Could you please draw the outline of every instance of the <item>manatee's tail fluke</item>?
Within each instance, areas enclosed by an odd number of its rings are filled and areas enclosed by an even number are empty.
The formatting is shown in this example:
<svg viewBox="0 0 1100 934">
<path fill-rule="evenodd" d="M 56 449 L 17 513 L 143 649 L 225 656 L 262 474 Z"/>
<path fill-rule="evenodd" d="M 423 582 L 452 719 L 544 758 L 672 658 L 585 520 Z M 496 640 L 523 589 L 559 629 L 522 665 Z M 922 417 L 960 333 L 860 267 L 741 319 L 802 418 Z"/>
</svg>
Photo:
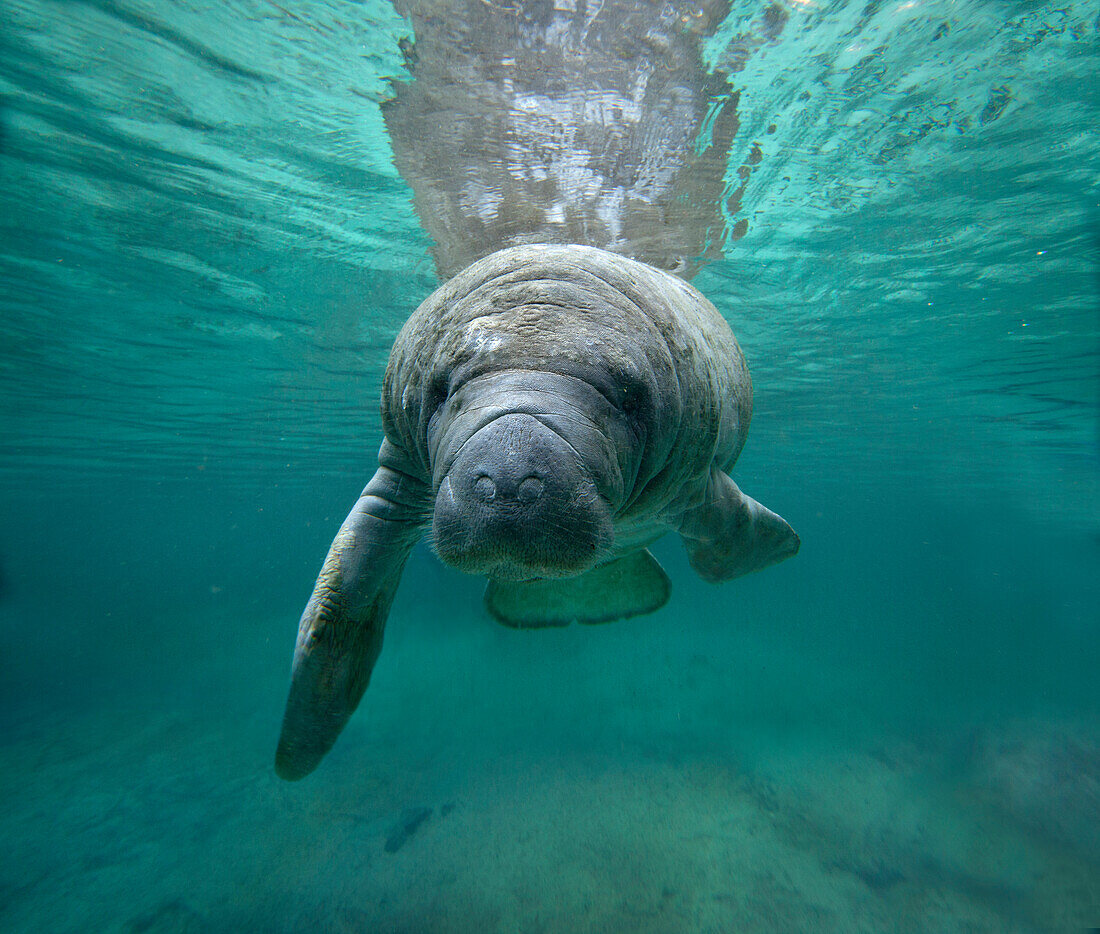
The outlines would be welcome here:
<svg viewBox="0 0 1100 934">
<path fill-rule="evenodd" d="M 693 569 L 705 580 L 712 582 L 726 581 L 770 566 L 795 555 L 800 548 L 800 539 L 788 523 L 778 515 L 742 492 L 728 475 L 714 468 L 704 502 L 686 514 L 679 530 Z"/>
<path fill-rule="evenodd" d="M 332 746 L 361 699 L 382 646 L 384 626 L 408 553 L 420 534 L 425 510 L 417 485 L 386 467 L 380 467 L 336 535 L 300 623 L 289 695 L 276 754 L 275 769 L 282 779 L 299 780 L 314 770 Z"/>
</svg>

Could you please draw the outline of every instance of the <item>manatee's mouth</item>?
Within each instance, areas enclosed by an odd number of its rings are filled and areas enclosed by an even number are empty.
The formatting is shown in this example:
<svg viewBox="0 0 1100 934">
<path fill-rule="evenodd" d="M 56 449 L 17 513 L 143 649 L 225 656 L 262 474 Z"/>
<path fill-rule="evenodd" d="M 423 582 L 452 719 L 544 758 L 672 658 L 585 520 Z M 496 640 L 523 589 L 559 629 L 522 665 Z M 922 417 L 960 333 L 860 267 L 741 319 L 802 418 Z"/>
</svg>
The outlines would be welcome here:
<svg viewBox="0 0 1100 934">
<path fill-rule="evenodd" d="M 521 581 L 540 578 L 576 576 L 593 566 L 610 551 L 614 536 L 611 513 L 579 456 L 567 442 L 528 414 L 505 414 L 470 436 L 439 485 L 433 518 L 433 542 L 440 559 L 459 570 L 503 580 Z"/>
</svg>

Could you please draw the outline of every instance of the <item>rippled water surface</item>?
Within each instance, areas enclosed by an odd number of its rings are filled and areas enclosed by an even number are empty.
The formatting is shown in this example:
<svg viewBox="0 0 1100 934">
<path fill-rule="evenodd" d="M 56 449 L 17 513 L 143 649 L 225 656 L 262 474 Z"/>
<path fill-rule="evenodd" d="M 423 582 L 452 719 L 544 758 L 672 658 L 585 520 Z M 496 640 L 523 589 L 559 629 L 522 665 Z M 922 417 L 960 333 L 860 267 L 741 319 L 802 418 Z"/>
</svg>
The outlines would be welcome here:
<svg viewBox="0 0 1100 934">
<path fill-rule="evenodd" d="M 673 601 L 653 617 L 535 634 L 497 628 L 480 606 L 481 585 L 415 550 L 391 615 L 386 645 L 365 701 L 328 761 L 305 783 L 281 784 L 270 771 L 298 616 L 331 537 L 373 468 L 381 430 L 377 398 L 389 347 L 408 314 L 438 283 L 433 247 L 382 115 L 408 71 L 413 24 L 386 2 L 0 1 L 0 627 L 1 788 L 0 927 L 23 931 L 1016 931 L 1083 930 L 1100 924 L 1100 265 L 1100 19 L 1095 2 L 1024 0 L 735 0 L 703 45 L 707 73 L 729 76 L 710 103 L 737 113 L 727 163 L 708 179 L 722 253 L 691 280 L 728 318 L 749 360 L 757 399 L 737 482 L 799 529 L 803 552 L 784 565 L 718 588 L 697 582 L 672 539 L 655 548 L 673 579 Z M 432 88 L 442 114 L 471 92 L 456 82 Z M 464 4 L 440 2 L 433 21 L 445 35 Z"/>
</svg>

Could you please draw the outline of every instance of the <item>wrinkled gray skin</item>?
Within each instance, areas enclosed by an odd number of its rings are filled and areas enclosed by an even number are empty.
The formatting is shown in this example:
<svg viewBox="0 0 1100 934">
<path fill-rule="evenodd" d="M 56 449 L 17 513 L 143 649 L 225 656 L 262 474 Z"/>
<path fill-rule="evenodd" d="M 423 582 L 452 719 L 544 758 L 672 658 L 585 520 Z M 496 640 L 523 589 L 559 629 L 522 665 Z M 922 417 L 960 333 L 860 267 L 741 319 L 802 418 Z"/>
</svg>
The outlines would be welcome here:
<svg viewBox="0 0 1100 934">
<path fill-rule="evenodd" d="M 796 552 L 799 541 L 783 520 L 740 492 L 726 473 L 743 447 L 751 413 L 751 385 L 743 356 L 725 320 L 699 292 L 673 274 L 591 247 L 530 245 L 506 249 L 479 260 L 436 291 L 409 319 L 393 347 L 383 386 L 383 440 L 377 471 L 336 537 L 300 625 L 292 684 L 275 765 L 283 778 L 298 779 L 316 768 L 361 698 L 380 648 L 385 619 L 409 551 L 428 525 L 439 558 L 460 570 L 502 580 L 571 577 L 647 545 L 668 530 L 680 532 L 693 567 L 705 580 L 725 580 L 774 563 Z"/>
<path fill-rule="evenodd" d="M 396 342 L 382 391 L 386 438 L 409 455 L 411 468 L 429 479 L 434 496 L 433 539 L 440 558 L 462 571 L 505 579 L 570 576 L 644 544 L 677 524 L 684 509 L 702 498 L 712 462 L 728 468 L 742 448 L 751 412 L 751 386 L 742 355 L 727 324 L 708 301 L 684 281 L 641 264 L 593 248 L 536 246 L 502 251 L 470 267 L 433 295 L 411 318 Z"/>
</svg>

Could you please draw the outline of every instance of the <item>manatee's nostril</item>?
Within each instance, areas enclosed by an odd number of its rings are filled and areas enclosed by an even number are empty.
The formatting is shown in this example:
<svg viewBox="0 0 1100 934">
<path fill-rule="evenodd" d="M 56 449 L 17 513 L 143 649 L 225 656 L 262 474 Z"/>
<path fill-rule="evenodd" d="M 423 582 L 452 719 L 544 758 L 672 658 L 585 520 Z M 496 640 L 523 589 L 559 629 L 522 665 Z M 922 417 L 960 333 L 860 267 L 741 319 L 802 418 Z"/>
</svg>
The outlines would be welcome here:
<svg viewBox="0 0 1100 934">
<path fill-rule="evenodd" d="M 543 492 L 544 484 L 538 477 L 532 475 L 525 478 L 519 483 L 517 491 L 517 497 L 520 502 L 530 502 L 539 498 Z"/>
<path fill-rule="evenodd" d="M 474 490 L 478 497 L 486 501 L 490 501 L 494 499 L 496 494 L 496 485 L 492 479 L 488 476 L 483 474 L 476 479 L 474 486 Z"/>
</svg>

